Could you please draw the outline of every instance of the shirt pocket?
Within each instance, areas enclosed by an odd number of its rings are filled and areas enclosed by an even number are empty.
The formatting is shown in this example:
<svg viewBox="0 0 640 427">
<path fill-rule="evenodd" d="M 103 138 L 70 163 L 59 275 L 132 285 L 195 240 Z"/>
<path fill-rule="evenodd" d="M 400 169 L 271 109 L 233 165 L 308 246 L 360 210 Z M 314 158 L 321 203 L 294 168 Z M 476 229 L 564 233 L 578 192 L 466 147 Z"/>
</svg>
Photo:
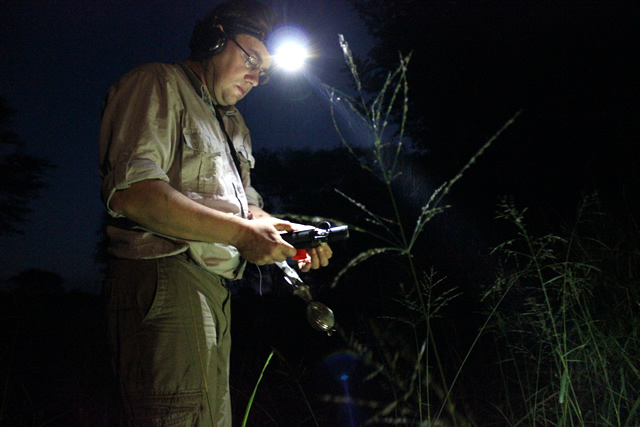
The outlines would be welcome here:
<svg viewBox="0 0 640 427">
<path fill-rule="evenodd" d="M 221 152 L 214 149 L 212 142 L 208 136 L 198 133 L 188 133 L 184 132 L 184 144 L 182 158 L 182 184 L 185 191 L 189 193 L 198 193 L 203 196 L 209 196 L 215 194 L 219 189 L 219 182 L 218 175 L 220 167 L 221 157 Z"/>
</svg>

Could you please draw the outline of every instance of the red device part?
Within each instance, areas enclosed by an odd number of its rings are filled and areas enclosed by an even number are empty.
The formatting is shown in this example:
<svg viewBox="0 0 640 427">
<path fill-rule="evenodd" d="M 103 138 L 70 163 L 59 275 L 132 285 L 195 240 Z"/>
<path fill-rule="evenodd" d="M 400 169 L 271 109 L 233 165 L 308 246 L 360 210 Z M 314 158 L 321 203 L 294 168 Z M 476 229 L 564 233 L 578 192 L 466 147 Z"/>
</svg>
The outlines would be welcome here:
<svg viewBox="0 0 640 427">
<path fill-rule="evenodd" d="M 296 253 L 292 258 L 294 260 L 302 260 L 306 259 L 307 255 L 307 253 L 306 249 L 296 249 L 297 252 Z"/>
</svg>

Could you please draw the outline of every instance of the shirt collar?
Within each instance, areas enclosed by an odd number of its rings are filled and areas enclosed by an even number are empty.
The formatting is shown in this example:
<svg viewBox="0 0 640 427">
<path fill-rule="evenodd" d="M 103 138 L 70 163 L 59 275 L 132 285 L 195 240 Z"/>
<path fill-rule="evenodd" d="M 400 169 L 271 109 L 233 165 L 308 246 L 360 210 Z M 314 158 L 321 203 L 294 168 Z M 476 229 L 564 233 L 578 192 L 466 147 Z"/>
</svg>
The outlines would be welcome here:
<svg viewBox="0 0 640 427">
<path fill-rule="evenodd" d="M 215 108 L 211 99 L 209 95 L 206 87 L 201 81 L 193 70 L 187 65 L 182 62 L 176 63 L 182 68 L 193 88 L 201 99 L 206 103 L 212 108 Z M 218 107 L 218 110 L 221 110 L 227 117 L 236 115 L 238 111 L 235 106 L 230 106 L 228 107 Z"/>
</svg>

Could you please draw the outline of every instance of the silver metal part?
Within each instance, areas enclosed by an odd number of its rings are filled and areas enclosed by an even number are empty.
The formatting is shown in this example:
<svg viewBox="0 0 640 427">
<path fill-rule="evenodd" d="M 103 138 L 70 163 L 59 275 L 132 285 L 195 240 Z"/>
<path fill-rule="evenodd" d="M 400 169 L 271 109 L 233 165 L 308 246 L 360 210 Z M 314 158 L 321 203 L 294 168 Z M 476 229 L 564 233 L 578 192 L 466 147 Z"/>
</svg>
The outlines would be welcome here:
<svg viewBox="0 0 640 427">
<path fill-rule="evenodd" d="M 307 306 L 307 319 L 313 328 L 321 332 L 326 332 L 330 337 L 335 330 L 335 318 L 332 310 L 325 305 L 314 301 Z"/>
<path fill-rule="evenodd" d="M 309 288 L 301 279 L 297 272 L 288 265 L 286 261 L 281 262 L 276 262 L 276 264 L 283 272 L 285 276 L 285 280 L 293 287 L 293 294 L 303 299 L 307 304 L 307 318 L 312 327 L 316 330 L 327 333 L 330 337 L 335 330 L 335 318 L 332 310 L 325 305 L 319 302 L 313 301 Z"/>
</svg>

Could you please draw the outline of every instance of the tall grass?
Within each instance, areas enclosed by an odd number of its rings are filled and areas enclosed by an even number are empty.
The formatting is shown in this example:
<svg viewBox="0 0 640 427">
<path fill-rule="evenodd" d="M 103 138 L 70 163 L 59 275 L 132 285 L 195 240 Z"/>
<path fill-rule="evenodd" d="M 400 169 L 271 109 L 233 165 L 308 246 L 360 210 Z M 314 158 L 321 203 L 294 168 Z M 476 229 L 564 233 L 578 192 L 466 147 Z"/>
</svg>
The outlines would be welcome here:
<svg viewBox="0 0 640 427">
<path fill-rule="evenodd" d="M 438 284 L 445 280 L 417 263 L 416 244 L 429 222 L 449 207 L 444 204 L 445 196 L 521 112 L 516 114 L 483 145 L 458 174 L 435 190 L 412 222 L 407 222 L 393 183 L 402 173 L 401 154 L 406 148 L 404 136 L 409 104 L 407 72 L 410 56 L 400 56 L 398 69 L 389 73 L 379 93 L 368 98 L 363 91 L 356 65 L 348 45 L 341 36 L 340 42 L 347 65 L 355 81 L 357 96 L 353 97 L 329 87 L 334 124 L 344 145 L 360 162 L 362 168 L 378 177 L 386 189 L 386 197 L 392 212 L 391 218 L 371 211 L 352 195 L 342 194 L 366 216 L 369 226 L 352 228 L 375 238 L 382 243 L 355 256 L 333 281 L 334 288 L 347 272 L 374 257 L 392 253 L 403 258 L 409 280 L 398 279 L 396 286 L 399 301 L 404 311 L 369 319 L 364 333 L 340 331 L 344 339 L 371 369 L 364 381 L 378 384 L 387 400 L 369 405 L 374 409 L 366 424 L 384 425 L 478 425 L 473 413 L 461 407 L 457 390 L 461 376 L 479 340 L 493 340 L 498 358 L 494 367 L 502 380 L 486 385 L 499 392 L 465 397 L 484 401 L 488 398 L 481 425 L 633 426 L 639 424 L 640 398 L 640 316 L 637 303 L 640 299 L 637 272 L 639 251 L 635 248 L 613 257 L 621 242 L 631 238 L 628 234 L 611 233 L 609 218 L 596 215 L 597 199 L 587 198 L 580 208 L 576 225 L 561 236 L 551 233 L 536 237 L 526 227 L 524 211 L 507 202 L 502 203 L 498 218 L 515 224 L 516 237 L 500 245 L 492 254 L 502 262 L 495 281 L 479 303 L 484 305 L 486 314 L 477 335 L 452 369 L 451 360 L 443 361 L 433 325 L 443 307 L 455 303 L 456 290 L 438 291 Z M 341 129 L 339 117 L 346 113 L 358 119 L 348 125 L 366 131 L 373 162 L 360 159 Z M 602 234 L 583 234 L 587 225 Z M 400 117 L 399 123 L 392 127 L 393 117 Z"/>
<path fill-rule="evenodd" d="M 344 146 L 359 160 L 362 168 L 378 178 L 386 190 L 384 196 L 391 207 L 391 218 L 372 211 L 349 195 L 342 194 L 366 215 L 370 228 L 353 228 L 376 238 L 383 245 L 366 250 L 352 259 L 334 280 L 334 287 L 346 272 L 375 256 L 394 254 L 403 257 L 410 285 L 404 285 L 398 277 L 401 303 L 407 310 L 403 315 L 390 318 L 381 317 L 369 323 L 369 329 L 379 343 L 393 342 L 397 345 L 377 344 L 376 354 L 352 335 L 344 336 L 372 367 L 373 371 L 367 380 L 382 379 L 390 391 L 391 401 L 383 405 L 369 418 L 372 423 L 434 424 L 440 422 L 444 413 L 454 425 L 469 425 L 470 421 L 458 412 L 452 398 L 452 390 L 458 374 L 452 380 L 446 375 L 432 326 L 432 322 L 439 310 L 450 302 L 454 295 L 453 291 L 436 294 L 432 291 L 440 281 L 434 271 L 424 271 L 416 264 L 415 247 L 426 226 L 433 218 L 448 208 L 442 202 L 452 188 L 504 130 L 516 120 L 518 112 L 482 146 L 453 179 L 444 183 L 432 193 L 412 223 L 406 224 L 406 213 L 401 210 L 394 183 L 402 174 L 401 152 L 407 149 L 404 139 L 409 105 L 407 71 L 411 56 L 399 56 L 399 66 L 387 75 L 382 88 L 376 96 L 368 97 L 364 92 L 353 56 L 347 43 L 341 35 L 340 42 L 346 63 L 354 79 L 357 95 L 353 97 L 329 87 L 333 123 Z M 352 117 L 348 124 L 369 137 L 367 143 L 374 161 L 367 161 L 359 157 L 341 128 L 339 118 L 345 115 Z M 409 328 L 406 334 L 398 334 L 395 327 L 399 324 Z M 408 343 L 400 337 L 410 337 Z M 394 121 L 394 117 L 399 117 L 399 123 Z"/>
<path fill-rule="evenodd" d="M 525 221 L 525 210 L 518 210 L 513 203 L 503 202 L 498 218 L 510 221 L 516 227 L 517 237 L 497 247 L 495 253 L 503 259 L 502 267 L 487 297 L 493 308 L 492 331 L 495 336 L 503 372 L 504 396 L 498 405 L 508 425 L 547 425 L 570 426 L 594 425 L 611 426 L 635 426 L 640 422 L 638 411 L 640 403 L 640 330 L 638 272 L 638 249 L 624 249 L 624 242 L 638 244 L 638 234 L 603 214 L 596 197 L 588 197 L 580 207 L 575 225 L 563 235 L 549 234 L 538 237 L 530 234 Z"/>
</svg>

